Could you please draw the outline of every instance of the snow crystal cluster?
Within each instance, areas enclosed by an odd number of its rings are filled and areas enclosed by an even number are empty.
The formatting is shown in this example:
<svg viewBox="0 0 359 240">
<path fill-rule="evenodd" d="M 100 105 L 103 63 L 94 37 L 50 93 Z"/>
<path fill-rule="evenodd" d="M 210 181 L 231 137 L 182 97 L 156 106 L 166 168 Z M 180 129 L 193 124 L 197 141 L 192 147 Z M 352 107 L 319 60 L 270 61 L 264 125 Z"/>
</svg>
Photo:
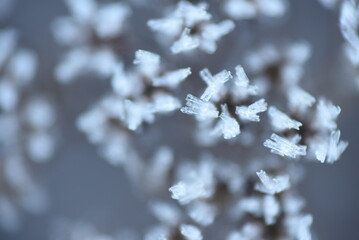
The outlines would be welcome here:
<svg viewBox="0 0 359 240">
<path fill-rule="evenodd" d="M 129 132 L 138 130 L 142 125 L 153 123 L 156 115 L 164 114 L 168 114 L 180 108 L 180 100 L 173 95 L 173 90 L 191 74 L 191 68 L 182 68 L 168 71 L 162 66 L 159 55 L 143 50 L 138 50 L 135 54 L 135 58 L 133 62 L 135 66 L 133 69 L 126 70 L 123 63 L 119 62 L 114 67 L 111 80 L 112 88 L 112 92 L 108 94 L 101 99 L 89 110 L 81 115 L 77 123 L 79 129 L 86 134 L 88 138 L 91 142 L 100 146 L 100 151 L 110 163 L 117 164 L 123 162 L 123 157 L 127 157 L 127 153 L 132 149 L 129 145 Z"/>
<path fill-rule="evenodd" d="M 290 168 L 279 169 L 280 162 L 268 158 L 265 164 L 254 161 L 246 166 L 241 166 L 237 163 L 222 159 L 217 159 L 208 154 L 203 156 L 197 161 L 183 161 L 174 169 L 174 173 L 170 179 L 174 184 L 169 189 L 172 198 L 178 202 L 179 206 L 163 201 L 150 205 L 151 211 L 160 223 L 149 229 L 145 236 L 145 240 L 160 239 L 170 240 L 179 238 L 200 240 L 204 238 L 206 229 L 210 226 L 215 226 L 218 218 L 227 218 L 227 228 L 234 229 L 224 234 L 222 238 L 230 240 L 241 239 L 311 239 L 311 232 L 310 228 L 312 221 L 311 215 L 303 213 L 304 201 L 290 187 L 297 184 L 299 177 L 292 173 Z M 295 177 L 291 178 L 286 174 L 278 173 L 274 175 L 266 173 L 263 168 L 273 171 L 287 171 Z M 257 175 L 250 172 L 258 168 Z M 236 224 L 245 221 L 241 228 Z"/>
<path fill-rule="evenodd" d="M 235 25 L 231 20 L 225 20 L 218 23 L 212 22 L 212 15 L 207 10 L 208 6 L 204 1 L 197 4 L 194 4 L 187 1 L 180 1 L 176 6 L 166 17 L 158 19 L 152 19 L 147 22 L 148 27 L 159 35 L 159 39 L 170 44 L 170 51 L 174 54 L 190 51 L 194 49 L 199 49 L 209 54 L 211 54 L 215 52 L 217 48 L 217 42 L 223 37 L 232 31 Z"/>
<path fill-rule="evenodd" d="M 71 15 L 58 18 L 52 24 L 53 35 L 58 43 L 69 48 L 69 49 L 55 70 L 55 75 L 58 81 L 64 83 L 68 83 L 74 80 L 85 72 L 92 72 L 106 77 L 111 75 L 118 56 L 113 52 L 124 44 L 124 33 L 126 29 L 127 18 L 131 15 L 131 10 L 126 4 L 119 2 L 100 3 L 95 0 L 65 0 Z"/>
<path fill-rule="evenodd" d="M 33 51 L 23 48 L 17 47 L 18 37 L 18 33 L 12 29 L 0 30 L 0 140 L 0 225 L 9 230 L 14 230 L 18 227 L 20 219 L 19 207 L 34 213 L 42 212 L 47 204 L 46 196 L 38 185 L 34 181 L 30 172 L 28 161 L 29 159 L 35 162 L 44 162 L 48 160 L 52 157 L 54 150 L 54 138 L 53 133 L 54 115 L 54 111 L 52 107 L 45 98 L 29 94 L 27 88 L 32 81 L 35 75 L 37 66 L 37 56 Z"/>
<path fill-rule="evenodd" d="M 122 166 L 130 179 L 149 196 L 148 210 L 159 221 L 145 233 L 144 240 L 201 240 L 207 238 L 207 229 L 214 227 L 224 218 L 229 223 L 227 230 L 209 238 L 230 240 L 287 239 L 310 240 L 313 217 L 304 211 L 305 203 L 294 189 L 301 179 L 301 159 L 332 163 L 338 160 L 349 143 L 340 139 L 340 131 L 336 122 L 342 109 L 323 97 L 316 98 L 300 86 L 300 82 L 305 76 L 305 66 L 311 55 L 311 48 L 307 42 L 296 42 L 279 46 L 266 44 L 249 51 L 232 70 L 224 70 L 213 73 L 207 68 L 199 71 L 199 77 L 206 86 L 198 93 L 193 87 L 182 102 L 178 96 L 178 90 L 183 81 L 193 73 L 190 67 L 178 68 L 164 62 L 157 53 L 139 49 L 135 53 L 132 67 L 115 51 L 111 48 L 111 44 L 124 38 L 125 22 L 131 12 L 128 6 L 121 3 L 99 4 L 93 0 L 66 0 L 72 16 L 57 19 L 53 24 L 55 37 L 60 43 L 69 46 L 70 50 L 55 72 L 59 81 L 70 82 L 83 72 L 93 71 L 110 79 L 111 90 L 78 118 L 77 127 L 98 149 L 103 158 L 113 165 Z M 236 24 L 231 20 L 213 23 L 208 4 L 179 1 L 163 18 L 147 20 L 147 25 L 171 52 L 175 63 L 177 54 L 199 49 L 210 54 L 214 54 L 219 40 L 233 30 Z M 143 157 L 134 140 L 141 137 L 141 130 L 151 126 L 159 115 L 177 112 L 183 117 L 193 117 L 195 122 L 193 136 L 175 141 L 188 141 L 201 154 L 199 159 L 177 157 L 176 147 L 166 143 L 158 143 L 152 157 Z M 231 19 L 252 19 L 260 16 L 273 17 L 283 16 L 287 8 L 287 2 L 283 0 L 226 0 L 221 3 Z M 117 239 L 111 235 L 101 234 L 92 227 L 80 226 L 63 230 L 60 239 Z M 345 17 L 341 26 L 347 41 L 352 45 L 356 44 L 356 21 L 351 17 Z M 235 159 L 216 158 L 211 152 L 227 144 L 237 150 Z M 203 146 L 208 152 L 203 153 Z"/>
</svg>

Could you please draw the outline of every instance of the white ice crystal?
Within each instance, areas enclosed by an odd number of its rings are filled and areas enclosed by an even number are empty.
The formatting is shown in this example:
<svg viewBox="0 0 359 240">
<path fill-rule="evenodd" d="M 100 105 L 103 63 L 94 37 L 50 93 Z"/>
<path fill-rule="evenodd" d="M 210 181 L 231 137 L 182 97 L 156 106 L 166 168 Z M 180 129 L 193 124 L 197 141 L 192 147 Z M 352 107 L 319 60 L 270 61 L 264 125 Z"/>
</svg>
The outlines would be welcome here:
<svg viewBox="0 0 359 240">
<path fill-rule="evenodd" d="M 340 140 L 340 130 L 333 130 L 327 138 L 318 139 L 318 140 L 314 139 L 310 146 L 314 149 L 314 152 L 317 159 L 321 162 L 333 163 L 338 160 L 343 152 L 344 152 L 348 145 L 348 142 Z"/>
<path fill-rule="evenodd" d="M 122 97 L 126 97 L 135 96 L 139 94 L 143 90 L 141 84 L 141 83 L 138 78 L 137 78 L 132 74 L 128 74 L 124 69 L 123 63 L 119 62 L 114 67 L 113 71 L 113 75 L 111 81 L 112 88 L 117 95 Z"/>
<path fill-rule="evenodd" d="M 178 40 L 174 42 L 171 48 L 172 53 L 177 54 L 181 52 L 188 51 L 192 50 L 196 48 L 200 45 L 200 40 L 198 36 L 191 36 L 190 34 L 190 30 L 189 28 L 185 28 L 181 34 Z"/>
<path fill-rule="evenodd" d="M 245 97 L 249 95 L 257 95 L 259 88 L 258 90 L 258 86 L 252 85 L 249 84 L 249 80 L 246 73 L 241 65 L 237 65 L 235 69 L 236 73 L 235 84 L 240 90 L 241 94 Z M 236 91 L 238 91 L 237 88 Z"/>
<path fill-rule="evenodd" d="M 315 100 L 315 98 L 305 91 L 299 87 L 297 86 L 292 86 L 294 87 L 290 87 L 286 93 L 288 101 L 288 106 L 291 111 L 297 111 L 300 113 L 304 112 L 306 110 L 314 104 Z"/>
<path fill-rule="evenodd" d="M 183 164 L 178 170 L 179 182 L 171 187 L 169 189 L 172 198 L 178 200 L 179 204 L 185 205 L 195 200 L 204 199 L 211 197 L 214 193 L 215 184 L 216 182 L 214 178 L 214 165 L 212 161 L 202 160 L 198 165 L 190 164 L 191 163 Z"/>
<path fill-rule="evenodd" d="M 94 28 L 96 32 L 99 37 L 104 39 L 114 37 L 122 33 L 126 25 L 126 20 L 129 16 L 131 12 L 128 6 L 122 3 L 109 3 L 103 5 L 96 13 L 93 20 Z"/>
<path fill-rule="evenodd" d="M 173 186 L 169 188 L 170 193 L 171 191 L 171 196 L 172 198 L 177 200 L 182 204 L 187 204 L 192 201 L 196 199 L 202 198 L 206 198 L 212 195 L 212 189 L 207 187 L 204 183 L 200 181 L 196 182 L 194 180 L 193 184 L 192 182 L 180 182 Z"/>
<path fill-rule="evenodd" d="M 256 190 L 257 190 L 264 193 L 270 194 L 274 194 L 279 193 L 286 190 L 290 187 L 289 176 L 287 175 L 281 175 L 276 177 L 272 177 L 268 175 L 265 171 L 262 170 L 256 173 L 260 180 L 262 184 L 257 184 L 256 186 Z"/>
<path fill-rule="evenodd" d="M 263 202 L 263 216 L 266 224 L 268 225 L 272 225 L 276 223 L 278 215 L 280 214 L 280 205 L 279 203 L 273 195 L 268 195 L 264 197 Z"/>
<path fill-rule="evenodd" d="M 320 98 L 317 104 L 316 109 L 315 117 L 313 121 L 313 127 L 314 127 L 319 130 L 333 130 L 337 128 L 337 124 L 336 121 L 342 109 L 338 106 L 333 105 L 332 103 L 323 98 Z"/>
<path fill-rule="evenodd" d="M 193 203 L 188 206 L 188 215 L 197 223 L 203 226 L 207 226 L 212 224 L 213 223 L 217 213 L 217 211 L 216 207 L 212 204 L 201 201 L 198 201 Z"/>
<path fill-rule="evenodd" d="M 64 57 L 56 67 L 55 72 L 56 79 L 63 83 L 67 83 L 71 82 L 77 77 L 85 73 L 96 73 L 103 77 L 109 77 L 113 72 L 113 68 L 117 61 L 115 54 L 110 43 L 105 42 L 109 39 L 119 38 L 124 32 L 126 25 L 126 20 L 129 16 L 131 11 L 127 5 L 122 3 L 106 3 L 100 4 L 95 0 L 66 0 L 66 4 L 71 12 L 69 16 L 57 18 L 52 25 L 52 31 L 55 38 L 59 44 L 66 45 L 69 49 Z"/>
<path fill-rule="evenodd" d="M 135 53 L 135 58 L 133 62 L 133 63 L 139 67 L 141 72 L 148 76 L 151 76 L 157 72 L 159 68 L 160 64 L 160 56 L 154 53 L 148 51 L 142 50 L 137 50 Z"/>
<path fill-rule="evenodd" d="M 189 68 L 184 68 L 180 69 L 168 72 L 161 76 L 156 77 L 151 79 L 153 86 L 158 87 L 168 87 L 172 89 L 176 88 L 179 84 L 187 78 L 191 73 L 191 69 Z"/>
<path fill-rule="evenodd" d="M 230 71 L 224 70 L 218 73 L 213 76 L 207 68 L 203 69 L 200 73 L 200 75 L 203 80 L 207 85 L 205 92 L 201 95 L 201 99 L 205 101 L 209 101 L 213 96 L 217 94 L 223 85 L 225 83 L 230 79 L 232 78 Z"/>
<path fill-rule="evenodd" d="M 292 236 L 299 240 L 310 240 L 312 239 L 311 235 L 310 226 L 312 225 L 313 219 L 312 215 L 308 214 L 304 215 L 302 215 L 290 217 L 286 220 L 287 230 L 290 234 Z"/>
<path fill-rule="evenodd" d="M 161 202 L 152 202 L 150 205 L 150 209 L 152 213 L 158 219 L 162 222 L 173 226 L 178 225 L 181 219 L 181 214 L 179 209 L 175 206 L 167 203 Z"/>
<path fill-rule="evenodd" d="M 289 129 L 294 129 L 299 130 L 299 129 L 302 125 L 303 124 L 299 122 L 290 118 L 290 117 L 283 112 L 279 110 L 275 107 L 274 106 L 270 106 L 268 110 L 268 114 L 270 118 L 270 120 L 273 131 L 280 132 L 282 132 Z"/>
<path fill-rule="evenodd" d="M 236 119 L 230 116 L 227 105 L 221 105 L 222 112 L 219 117 L 220 117 L 220 121 L 218 123 L 218 127 L 219 129 L 223 135 L 224 139 L 230 139 L 236 137 L 239 133 L 240 135 L 240 128 L 239 124 Z"/>
<path fill-rule="evenodd" d="M 184 236 L 186 240 L 202 240 L 203 238 L 202 234 L 200 230 L 200 229 L 195 226 L 187 224 L 182 224 L 180 227 L 180 231 L 183 236 Z"/>
<path fill-rule="evenodd" d="M 181 1 L 177 4 L 176 8 L 165 17 L 161 19 L 151 19 L 146 23 L 151 30 L 163 35 L 171 45 L 170 50 L 175 54 L 188 51 L 199 48 L 207 53 L 211 54 L 215 52 L 217 48 L 217 44 L 218 40 L 229 33 L 234 29 L 234 23 L 229 20 L 225 20 L 219 23 L 215 23 L 211 22 L 211 15 L 207 11 L 208 4 L 204 3 L 193 4 L 187 1 Z M 161 39 L 163 41 L 162 36 Z"/>
<path fill-rule="evenodd" d="M 190 94 L 188 94 L 186 98 L 186 106 L 181 108 L 181 112 L 185 113 L 186 114 L 195 115 L 199 117 L 204 119 L 209 118 L 218 118 L 219 113 L 217 109 L 213 103 L 205 101 L 194 96 Z"/>
<path fill-rule="evenodd" d="M 260 120 L 258 114 L 267 110 L 267 104 L 264 99 L 261 99 L 248 106 L 238 106 L 236 107 L 236 111 L 235 113 L 241 118 L 239 119 L 250 121 L 259 122 Z"/>
<path fill-rule="evenodd" d="M 347 0 L 342 2 L 340 13 L 340 25 L 341 31 L 343 35 L 346 40 L 355 51 L 359 51 L 359 37 L 357 33 L 357 30 L 359 26 L 359 18 L 357 13 L 358 9 L 356 4 L 355 1 Z"/>
<path fill-rule="evenodd" d="M 258 224 L 252 223 L 247 223 L 238 231 L 233 231 L 227 236 L 226 240 L 256 240 L 260 239 L 262 232 L 262 228 Z"/>
<path fill-rule="evenodd" d="M 272 153 L 282 156 L 286 156 L 292 158 L 296 158 L 299 156 L 305 156 L 306 152 L 307 146 L 301 145 L 297 145 L 289 140 L 279 136 L 273 133 L 271 136 L 271 139 L 267 139 L 264 143 L 264 147 L 270 148 Z"/>
<path fill-rule="evenodd" d="M 217 42 L 223 37 L 228 34 L 234 29 L 235 25 L 232 21 L 228 20 L 226 20 L 216 24 L 212 23 L 208 24 L 203 27 L 203 31 L 201 35 L 202 39 L 201 43 L 201 49 L 210 54 L 214 53 L 217 49 Z"/>
<path fill-rule="evenodd" d="M 255 0 L 251 1 L 241 0 L 226 0 L 224 4 L 224 10 L 228 15 L 234 19 L 251 19 L 260 16 L 260 15 L 268 17 L 282 17 L 286 10 L 286 0 Z"/>
<path fill-rule="evenodd" d="M 171 112 L 180 108 L 181 105 L 179 100 L 171 95 L 169 94 L 161 93 L 159 93 L 153 96 L 153 100 L 152 102 L 148 104 L 148 109 L 149 113 L 164 113 Z"/>
</svg>

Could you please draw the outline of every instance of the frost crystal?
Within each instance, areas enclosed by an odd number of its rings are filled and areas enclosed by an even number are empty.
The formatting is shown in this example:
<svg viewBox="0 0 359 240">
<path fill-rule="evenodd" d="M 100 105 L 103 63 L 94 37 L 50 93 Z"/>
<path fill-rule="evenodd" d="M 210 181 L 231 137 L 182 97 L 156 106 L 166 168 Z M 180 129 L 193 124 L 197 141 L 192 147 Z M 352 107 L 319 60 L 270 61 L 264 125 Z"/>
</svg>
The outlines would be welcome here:
<svg viewBox="0 0 359 240">
<path fill-rule="evenodd" d="M 187 78 L 191 73 L 191 69 L 189 68 L 184 68 L 169 72 L 168 72 L 161 76 L 151 79 L 153 86 L 160 87 L 168 87 L 172 89 L 176 88 L 179 84 Z"/>
<path fill-rule="evenodd" d="M 70 11 L 70 15 L 58 18 L 52 23 L 52 30 L 55 40 L 60 44 L 67 46 L 69 49 L 62 60 L 57 66 L 55 70 L 55 75 L 58 81 L 65 83 L 69 83 L 84 73 L 94 73 L 98 74 L 102 77 L 109 77 L 117 60 L 114 51 L 112 51 L 114 47 L 103 43 L 109 40 L 118 39 L 122 36 L 125 31 L 126 24 L 126 20 L 131 13 L 130 7 L 122 3 L 109 3 L 99 4 L 94 0 L 77 0 L 75 1 L 67 0 L 66 3 Z"/>
<path fill-rule="evenodd" d="M 258 114 L 267 110 L 267 104 L 264 99 L 261 99 L 248 106 L 237 106 L 236 108 L 236 112 L 235 112 L 241 119 L 249 121 L 259 122 L 260 120 Z"/>
<path fill-rule="evenodd" d="M 287 175 L 278 176 L 273 178 L 273 177 L 268 176 L 266 172 L 262 170 L 256 173 L 263 185 L 258 184 L 256 187 L 257 190 L 268 194 L 276 194 L 288 189 L 290 187 L 289 178 Z"/>
<path fill-rule="evenodd" d="M 288 219 L 286 225 L 287 223 L 288 230 L 291 234 L 293 236 L 297 239 L 304 240 L 310 240 L 312 239 L 311 235 L 310 226 L 311 226 L 313 221 L 313 217 L 309 214 L 305 215 L 295 216 Z"/>
<path fill-rule="evenodd" d="M 268 225 L 272 225 L 276 223 L 278 215 L 280 214 L 280 206 L 279 202 L 275 199 L 275 197 L 271 195 L 268 195 L 264 197 L 263 202 L 263 206 L 264 214 L 263 212 L 265 223 Z"/>
<path fill-rule="evenodd" d="M 315 118 L 313 122 L 313 126 L 318 129 L 320 130 L 324 130 L 328 129 L 329 130 L 333 130 L 337 128 L 337 125 L 336 120 L 339 115 L 342 109 L 338 106 L 333 105 L 333 104 L 325 99 L 321 98 L 320 98 L 317 105 Z"/>
<path fill-rule="evenodd" d="M 184 224 L 180 226 L 180 230 L 181 234 L 185 237 L 186 240 L 202 240 L 203 238 L 201 231 L 196 227 L 192 225 Z"/>
<path fill-rule="evenodd" d="M 214 104 L 210 102 L 207 102 L 194 96 L 190 94 L 188 94 L 186 98 L 186 106 L 181 108 L 181 112 L 186 113 L 184 114 L 196 115 L 199 117 L 204 119 L 209 118 L 218 118 L 219 113 L 216 108 Z"/>
<path fill-rule="evenodd" d="M 147 22 L 147 24 L 151 30 L 163 34 L 166 39 L 171 45 L 170 50 L 175 54 L 188 51 L 199 48 L 210 54 L 215 52 L 217 48 L 217 41 L 221 38 L 226 35 L 234 29 L 234 24 L 231 20 L 226 20 L 216 24 L 210 21 L 212 17 L 207 11 L 207 4 L 203 3 L 193 4 L 186 1 L 180 1 L 172 12 L 169 13 L 167 17 L 160 19 L 152 19 Z"/>
<path fill-rule="evenodd" d="M 315 151 L 315 155 L 317 159 L 321 162 L 333 163 L 338 160 L 343 152 L 344 152 L 348 145 L 348 142 L 340 140 L 340 132 L 341 131 L 337 130 L 336 131 L 332 131 L 329 137 L 328 138 L 320 139 L 317 143 L 314 139 L 313 141 L 314 149 L 316 149 Z"/>
<path fill-rule="evenodd" d="M 219 127 L 224 137 L 224 139 L 230 139 L 236 137 L 239 133 L 240 135 L 240 127 L 236 119 L 230 116 L 228 109 L 229 108 L 225 105 L 223 105 L 221 106 L 222 112 L 220 115 Z"/>
<path fill-rule="evenodd" d="M 213 76 L 212 75 L 208 69 L 203 69 L 200 73 L 201 78 L 205 81 L 208 86 L 207 87 L 204 93 L 202 94 L 201 99 L 205 101 L 209 101 L 214 95 L 218 93 L 220 89 L 223 85 L 225 83 L 232 77 L 230 72 L 226 70 L 224 70 L 220 72 Z"/>
<path fill-rule="evenodd" d="M 270 118 L 273 131 L 280 132 L 282 132 L 289 129 L 294 129 L 299 130 L 299 129 L 302 125 L 303 124 L 290 118 L 283 112 L 279 110 L 275 107 L 271 106 L 268 110 L 268 114 Z"/>
<path fill-rule="evenodd" d="M 181 217 L 181 214 L 179 210 L 175 206 L 161 202 L 154 202 L 150 204 L 150 208 L 153 213 L 161 222 L 169 224 L 175 226 L 173 225 L 177 225 L 180 221 Z"/>
<path fill-rule="evenodd" d="M 203 226 L 207 226 L 212 224 L 216 215 L 217 211 L 216 207 L 211 204 L 204 202 L 200 201 L 198 202 L 194 202 L 193 204 L 189 205 L 188 211 L 191 218 L 199 224 Z"/>
<path fill-rule="evenodd" d="M 291 111 L 297 111 L 300 113 L 304 112 L 307 109 L 313 105 L 315 101 L 315 98 L 305 91 L 299 87 L 295 86 L 294 86 L 290 88 L 289 89 L 287 93 L 288 102 L 288 106 Z"/>
<path fill-rule="evenodd" d="M 299 156 L 305 156 L 306 152 L 307 146 L 301 145 L 297 145 L 294 143 L 273 133 L 271 136 L 271 139 L 267 139 L 264 143 L 264 147 L 270 148 L 272 153 L 277 154 L 281 156 L 286 156 L 292 158 L 296 158 Z"/>
</svg>

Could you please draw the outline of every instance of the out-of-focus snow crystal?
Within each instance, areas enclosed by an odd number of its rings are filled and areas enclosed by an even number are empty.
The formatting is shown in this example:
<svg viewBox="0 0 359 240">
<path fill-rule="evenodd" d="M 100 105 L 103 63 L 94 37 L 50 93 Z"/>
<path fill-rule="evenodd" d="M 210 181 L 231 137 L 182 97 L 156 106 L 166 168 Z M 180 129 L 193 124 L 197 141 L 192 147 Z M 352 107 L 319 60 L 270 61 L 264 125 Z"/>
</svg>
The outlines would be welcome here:
<svg viewBox="0 0 359 240">
<path fill-rule="evenodd" d="M 232 18 L 237 20 L 241 19 L 252 19 L 260 16 L 271 17 L 279 17 L 283 16 L 286 10 L 287 6 L 286 0 L 254 0 L 250 1 L 244 0 L 224 0 L 224 11 Z"/>
<path fill-rule="evenodd" d="M 287 115 L 283 112 L 279 110 L 275 107 L 271 106 L 268 110 L 268 114 L 270 118 L 272 127 L 273 130 L 277 132 L 282 132 L 288 129 L 294 129 L 299 130 L 299 129 L 302 125 L 303 124 L 299 122 L 292 119 Z"/>
<path fill-rule="evenodd" d="M 262 171 L 257 172 L 257 175 L 261 181 L 262 185 L 256 185 L 256 189 L 264 193 L 270 194 L 274 194 L 279 193 L 289 188 L 290 187 L 289 178 L 287 175 L 279 176 L 273 178 L 269 176 L 268 175 L 265 171 L 261 170 Z"/>
<path fill-rule="evenodd" d="M 127 27 L 125 23 L 131 12 L 130 8 L 126 4 L 122 3 L 112 2 L 100 4 L 95 0 L 75 0 L 73 1 L 67 0 L 66 3 L 70 11 L 70 15 L 55 19 L 52 25 L 53 34 L 57 42 L 62 45 L 69 47 L 68 51 L 55 69 L 55 75 L 58 81 L 64 83 L 68 83 L 84 73 L 93 72 L 105 77 L 111 76 L 113 66 L 116 64 L 117 58 L 110 41 L 116 41 L 120 42 L 124 32 Z"/>
<path fill-rule="evenodd" d="M 192 225 L 184 224 L 180 226 L 180 230 L 181 234 L 185 237 L 186 240 L 202 240 L 203 238 L 201 231 L 196 227 Z"/>
<path fill-rule="evenodd" d="M 337 128 L 337 124 L 336 121 L 342 109 L 338 106 L 333 105 L 332 103 L 322 98 L 320 98 L 316 107 L 316 111 L 315 118 L 313 122 L 313 127 L 320 130 L 322 129 L 324 130 L 328 129 L 329 130 L 333 130 Z"/>
<path fill-rule="evenodd" d="M 20 210 L 24 209 L 29 212 L 34 213 L 42 213 L 47 207 L 47 197 L 40 186 L 34 181 L 31 171 L 29 160 L 36 162 L 43 162 L 51 159 L 54 151 L 54 146 L 53 125 L 55 121 L 54 111 L 52 106 L 47 99 L 37 96 L 33 96 L 27 88 L 35 76 L 37 68 L 37 56 L 33 51 L 17 47 L 18 39 L 18 33 L 14 30 L 0 30 L 0 142 L 0 186 L 0 225 L 7 230 L 16 230 L 20 224 Z"/>
<path fill-rule="evenodd" d="M 170 50 L 175 54 L 188 51 L 199 48 L 207 53 L 211 54 L 215 52 L 217 48 L 217 42 L 224 36 L 231 32 L 234 28 L 234 23 L 229 20 L 225 20 L 219 23 L 213 23 L 211 20 L 212 16 L 207 11 L 208 6 L 204 2 L 196 4 L 191 3 L 187 1 L 180 1 L 172 12 L 169 13 L 166 17 L 159 19 L 152 19 L 147 22 L 148 27 L 153 31 L 163 35 L 171 45 Z"/>
<path fill-rule="evenodd" d="M 188 213 L 189 215 L 194 221 L 203 226 L 207 226 L 212 224 L 214 221 L 215 216 L 216 218 L 217 211 L 216 207 L 209 203 L 208 203 L 200 201 L 190 204 L 188 208 Z"/>
</svg>

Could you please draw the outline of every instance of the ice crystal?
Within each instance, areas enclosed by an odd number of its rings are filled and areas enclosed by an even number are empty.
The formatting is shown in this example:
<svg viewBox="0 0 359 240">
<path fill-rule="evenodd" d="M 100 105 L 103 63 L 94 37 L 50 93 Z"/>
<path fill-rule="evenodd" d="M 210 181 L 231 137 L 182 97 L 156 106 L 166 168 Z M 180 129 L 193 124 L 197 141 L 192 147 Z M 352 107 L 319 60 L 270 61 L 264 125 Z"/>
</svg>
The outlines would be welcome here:
<svg viewBox="0 0 359 240">
<path fill-rule="evenodd" d="M 290 187 L 289 178 L 288 176 L 280 176 L 273 178 L 267 175 L 268 174 L 264 171 L 262 170 L 258 172 L 257 171 L 257 175 L 261 181 L 263 185 L 256 185 L 256 189 L 259 191 L 270 194 L 274 194 L 279 193 L 289 188 Z"/>
<path fill-rule="evenodd" d="M 261 99 L 257 101 L 248 106 L 237 106 L 236 108 L 236 112 L 235 112 L 241 119 L 249 121 L 259 122 L 260 120 L 258 114 L 267 110 L 267 104 L 264 99 Z"/>
<path fill-rule="evenodd" d="M 196 115 L 202 118 L 217 118 L 219 114 L 219 113 L 216 108 L 211 102 L 207 102 L 194 96 L 190 94 L 188 94 L 186 98 L 186 106 L 181 108 L 181 112 L 185 113 L 186 114 Z"/>
<path fill-rule="evenodd" d="M 213 76 L 212 75 L 208 69 L 203 69 L 200 73 L 201 78 L 205 81 L 208 86 L 207 87 L 205 91 L 201 96 L 201 99 L 205 101 L 209 101 L 214 95 L 218 93 L 223 84 L 228 81 L 232 77 L 230 72 L 226 70 L 224 70 L 220 72 Z"/>
<path fill-rule="evenodd" d="M 207 11 L 208 7 L 206 3 L 201 3 L 195 4 L 185 1 L 180 1 L 172 12 L 169 13 L 166 17 L 159 19 L 152 19 L 147 22 L 150 29 L 161 34 L 168 39 L 171 45 L 170 50 L 175 54 L 188 51 L 199 48 L 204 51 L 210 54 L 215 52 L 217 48 L 217 43 L 222 37 L 226 35 L 234 29 L 234 23 L 229 20 L 225 20 L 219 23 L 213 23 L 211 20 L 212 16 Z"/>
<path fill-rule="evenodd" d="M 181 234 L 184 236 L 186 240 L 202 240 L 203 238 L 203 237 L 199 229 L 196 227 L 192 225 L 181 225 L 180 230 Z"/>
<path fill-rule="evenodd" d="M 271 149 L 271 152 L 277 154 L 281 156 L 286 156 L 292 158 L 296 158 L 299 156 L 305 156 L 307 147 L 303 145 L 297 145 L 289 140 L 279 136 L 273 133 L 270 138 L 271 139 L 267 139 L 264 143 L 264 146 Z"/>
<path fill-rule="evenodd" d="M 81 0 L 73 1 L 67 0 L 66 3 L 70 12 L 69 16 L 60 17 L 53 22 L 52 27 L 54 37 L 57 42 L 70 48 L 56 68 L 55 73 L 57 80 L 63 83 L 69 83 L 81 75 L 85 72 L 94 72 L 102 76 L 107 77 L 111 75 L 113 66 L 116 64 L 117 58 L 109 45 L 105 46 L 96 43 L 99 41 L 101 43 L 114 39 L 119 39 L 125 30 L 126 25 L 125 23 L 131 12 L 130 8 L 126 4 L 113 2 L 100 4 L 95 0 Z"/>
<path fill-rule="evenodd" d="M 276 108 L 272 106 L 268 108 L 268 114 L 271 120 L 272 129 L 277 132 L 281 132 L 286 130 L 289 129 L 294 129 L 299 130 L 299 129 L 302 125 L 303 124 L 299 122 L 294 120 L 289 117 L 284 113 Z"/>
</svg>

